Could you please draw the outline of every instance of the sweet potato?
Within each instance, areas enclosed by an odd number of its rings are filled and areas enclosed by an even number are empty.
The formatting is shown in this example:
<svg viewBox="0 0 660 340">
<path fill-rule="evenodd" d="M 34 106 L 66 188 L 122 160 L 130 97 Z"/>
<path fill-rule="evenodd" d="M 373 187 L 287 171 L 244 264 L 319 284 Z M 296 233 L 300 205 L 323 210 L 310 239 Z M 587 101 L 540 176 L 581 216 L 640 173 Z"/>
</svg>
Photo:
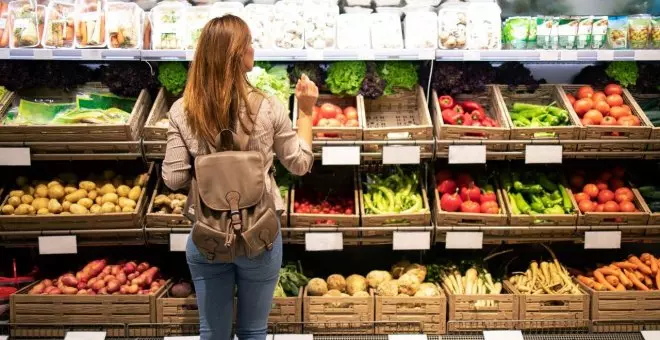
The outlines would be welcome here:
<svg viewBox="0 0 660 340">
<path fill-rule="evenodd" d="M 68 273 L 70 274 L 65 274 L 65 275 L 61 277 L 60 282 L 69 287 L 77 287 L 79 281 L 73 275 L 73 274 Z"/>
<path fill-rule="evenodd" d="M 130 274 L 136 271 L 137 265 L 135 262 L 132 261 L 125 264 L 123 270 L 126 274 Z"/>
<path fill-rule="evenodd" d="M 66 295 L 75 295 L 78 291 L 78 289 L 74 287 L 65 287 L 62 289 L 62 293 Z"/>
<path fill-rule="evenodd" d="M 121 285 L 120 284 L 118 280 L 114 279 L 108 282 L 107 283 L 107 287 L 106 285 L 107 290 L 109 293 L 113 293 L 119 291 Z"/>
<path fill-rule="evenodd" d="M 150 266 L 148 262 L 142 262 L 137 266 L 136 270 L 141 273 L 147 270 Z"/>
<path fill-rule="evenodd" d="M 97 280 L 91 285 L 89 286 L 93 289 L 98 292 L 101 289 L 105 287 L 106 283 L 105 281 L 101 280 Z"/>
<path fill-rule="evenodd" d="M 29 292 L 27 293 L 30 295 L 35 295 L 42 294 L 47 287 L 42 283 L 37 284 L 31 288 Z"/>
</svg>

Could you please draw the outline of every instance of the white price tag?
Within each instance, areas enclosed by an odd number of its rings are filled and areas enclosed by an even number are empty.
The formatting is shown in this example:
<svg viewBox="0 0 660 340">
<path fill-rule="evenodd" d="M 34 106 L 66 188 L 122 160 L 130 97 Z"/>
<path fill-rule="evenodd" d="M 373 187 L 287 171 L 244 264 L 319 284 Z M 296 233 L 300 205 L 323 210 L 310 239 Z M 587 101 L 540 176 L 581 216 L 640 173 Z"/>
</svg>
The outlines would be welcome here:
<svg viewBox="0 0 660 340">
<path fill-rule="evenodd" d="M 8 48 L 0 48 L 0 59 L 10 59 L 10 49 Z M 1 337 L 0 340 L 2 340 Z"/>
<path fill-rule="evenodd" d="M 360 148 L 357 146 L 346 146 L 344 147 L 322 147 L 322 165 L 360 165 Z"/>
<path fill-rule="evenodd" d="M 448 164 L 486 164 L 486 145 L 450 145 L 448 155 Z"/>
<path fill-rule="evenodd" d="M 200 340 L 200 336 L 167 336 L 163 338 L 165 339 L 163 340 Z"/>
<path fill-rule="evenodd" d="M 497 331 L 483 331 L 484 340 L 524 340 L 521 330 L 499 330 Z"/>
<path fill-rule="evenodd" d="M 357 53 L 357 58 L 360 60 L 373 60 L 375 59 L 375 55 L 373 51 L 371 50 L 358 50 Z"/>
<path fill-rule="evenodd" d="M 53 54 L 52 50 L 46 49 L 34 49 L 33 51 L 33 55 L 34 59 L 41 60 L 47 60 L 52 59 Z"/>
<path fill-rule="evenodd" d="M 324 57 L 323 50 L 317 49 L 308 49 L 307 52 L 307 60 L 312 61 L 320 61 L 324 60 Z"/>
<path fill-rule="evenodd" d="M 419 146 L 384 146 L 382 152 L 382 160 L 383 164 L 419 164 L 421 156 L 420 155 L 421 150 Z"/>
<path fill-rule="evenodd" d="M 30 148 L 0 148 L 0 166 L 31 166 Z"/>
<path fill-rule="evenodd" d="M 38 242 L 39 254 L 43 255 L 60 254 L 77 254 L 77 240 L 75 235 L 69 235 L 65 236 L 42 236 L 38 237 Z"/>
<path fill-rule="evenodd" d="M 649 330 L 645 331 L 641 331 L 642 336 L 644 339 L 645 340 L 660 340 L 660 331 L 656 330 Z"/>
<path fill-rule="evenodd" d="M 195 51 L 196 50 L 186 50 L 186 54 L 185 57 L 187 61 L 192 61 L 194 59 Z"/>
<path fill-rule="evenodd" d="M 82 50 L 81 51 L 81 56 L 83 60 L 99 60 L 103 59 L 102 56 L 102 50 L 98 49 L 84 49 Z"/>
<path fill-rule="evenodd" d="M 430 232 L 401 232 L 395 231 L 393 234 L 393 250 L 426 250 L 430 249 L 431 238 L 430 237 Z"/>
<path fill-rule="evenodd" d="M 463 60 L 466 61 L 477 61 L 481 60 L 480 55 L 480 51 L 476 50 L 465 50 L 463 53 Z"/>
<path fill-rule="evenodd" d="M 0 335 L 0 340 L 7 340 L 9 339 L 8 336 L 4 335 Z"/>
<path fill-rule="evenodd" d="M 428 339 L 427 335 L 419 334 L 390 334 L 392 335 L 388 335 L 388 340 L 428 340 Z"/>
<path fill-rule="evenodd" d="M 277 334 L 272 338 L 275 340 L 313 340 L 313 334 Z"/>
<path fill-rule="evenodd" d="M 551 164 L 562 163 L 563 149 L 562 145 L 526 145 L 525 152 L 525 164 Z"/>
<path fill-rule="evenodd" d="M 569 50 L 565 50 L 560 52 L 560 60 L 565 61 L 577 61 L 578 59 L 578 53 L 577 51 Z"/>
<path fill-rule="evenodd" d="M 614 51 L 612 50 L 597 50 L 597 52 L 596 59 L 599 61 L 612 61 L 614 58 Z"/>
<path fill-rule="evenodd" d="M 586 231 L 585 234 L 584 249 L 621 249 L 621 231 Z"/>
<path fill-rule="evenodd" d="M 183 234 L 181 233 L 171 233 L 170 236 L 170 251 L 175 252 L 185 252 L 186 250 L 186 245 L 188 241 L 189 235 L 188 233 Z"/>
<path fill-rule="evenodd" d="M 418 54 L 418 59 L 421 60 L 434 60 L 435 58 L 435 54 L 436 50 L 434 49 L 421 49 Z"/>
<path fill-rule="evenodd" d="M 446 249 L 482 249 L 483 245 L 483 232 L 455 232 L 449 231 L 446 235 Z"/>
<path fill-rule="evenodd" d="M 70 331 L 65 334 L 64 340 L 104 340 L 106 337 L 106 332 L 78 332 Z"/>
<path fill-rule="evenodd" d="M 550 50 L 541 50 L 539 53 L 539 59 L 542 61 L 557 61 L 559 58 L 559 53 L 558 51 Z"/>
<path fill-rule="evenodd" d="M 343 234 L 339 232 L 331 233 L 325 233 L 316 232 L 312 233 L 305 233 L 305 247 L 307 251 L 328 251 L 343 250 Z"/>
<path fill-rule="evenodd" d="M 645 61 L 643 60 L 650 61 L 659 60 L 660 58 L 660 50 L 635 50 L 634 55 L 635 60 L 640 61 Z"/>
</svg>

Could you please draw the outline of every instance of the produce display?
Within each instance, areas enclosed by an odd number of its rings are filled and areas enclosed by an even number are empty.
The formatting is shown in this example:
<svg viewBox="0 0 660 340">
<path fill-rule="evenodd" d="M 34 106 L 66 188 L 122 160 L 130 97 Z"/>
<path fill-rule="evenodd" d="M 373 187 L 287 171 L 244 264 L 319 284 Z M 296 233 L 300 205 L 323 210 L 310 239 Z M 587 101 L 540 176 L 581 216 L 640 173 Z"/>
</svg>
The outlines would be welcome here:
<svg viewBox="0 0 660 340">
<path fill-rule="evenodd" d="M 554 102 L 547 105 L 537 105 L 518 102 L 514 102 L 511 109 L 509 111 L 510 116 L 515 127 L 537 127 L 560 126 L 566 126 L 571 125 L 568 111 L 557 106 Z M 549 138 L 555 135 L 552 133 L 548 133 Z M 543 137 L 539 134 L 535 134 L 535 137 Z"/>
<path fill-rule="evenodd" d="M 276 96 L 285 106 L 288 106 L 290 96 L 292 92 L 291 85 L 288 75 L 286 66 L 282 65 L 276 65 L 266 69 L 258 66 L 256 66 L 247 74 L 248 80 L 251 84 L 269 96 Z"/>
<path fill-rule="evenodd" d="M 440 268 L 440 277 L 442 286 L 448 292 L 457 295 L 497 295 L 502 294 L 502 282 L 494 280 L 490 272 L 484 268 L 476 266 L 472 266 L 462 273 L 456 265 L 448 265 Z M 495 307 L 494 301 L 490 300 L 480 300 L 475 303 L 475 307 L 481 306 L 484 307 Z"/>
<path fill-rule="evenodd" d="M 294 207 L 293 213 L 321 215 L 355 215 L 355 201 L 347 197 L 336 197 L 324 196 L 324 194 L 320 193 L 314 198 L 310 197 L 311 195 L 304 194 L 302 195 L 297 190 L 293 209 Z M 320 219 L 314 222 L 317 224 L 335 225 L 336 221 L 329 219 L 328 220 Z"/>
<path fill-rule="evenodd" d="M 627 186 L 624 180 L 624 171 L 620 166 L 609 171 L 602 171 L 596 180 L 589 181 L 585 181 L 585 176 L 583 171 L 578 171 L 570 177 L 570 184 L 574 191 L 574 198 L 578 205 L 578 207 L 582 213 L 591 212 L 619 212 L 630 213 L 639 211 L 635 203 L 633 191 Z"/>
<path fill-rule="evenodd" d="M 438 286 L 433 282 L 427 282 L 427 268 L 422 265 L 405 261 L 400 261 L 393 265 L 390 271 L 376 270 L 369 272 L 366 278 L 369 287 L 375 290 L 375 294 L 379 296 L 390 297 L 433 297 L 441 295 Z"/>
<path fill-rule="evenodd" d="M 281 268 L 277 285 L 274 292 L 274 297 L 299 297 L 300 289 L 308 284 L 309 280 L 302 272 L 302 267 L 299 261 L 297 264 L 289 263 Z"/>
<path fill-rule="evenodd" d="M 166 63 L 162 63 L 159 67 L 158 81 L 160 82 L 167 91 L 174 95 L 180 95 L 185 88 L 187 77 L 187 70 L 186 66 L 182 63 L 178 62 L 170 62 Z"/>
<path fill-rule="evenodd" d="M 471 175 L 465 172 L 453 173 L 449 170 L 441 170 L 436 174 L 437 190 L 441 196 L 440 201 L 440 207 L 443 211 L 450 212 L 478 213 L 491 214 L 496 214 L 500 213 L 500 208 L 493 185 L 489 184 L 484 180 L 481 181 L 482 185 L 477 186 Z"/>
<path fill-rule="evenodd" d="M 187 195 L 180 193 L 171 193 L 167 194 L 160 194 L 155 197 L 153 202 L 154 212 L 161 214 L 182 214 L 187 200 Z"/>
<path fill-rule="evenodd" d="M 625 104 L 622 96 L 623 92 L 621 86 L 614 84 L 610 84 L 605 87 L 604 91 L 595 91 L 591 86 L 587 85 L 580 87 L 574 95 L 567 94 L 568 97 L 572 104 L 575 111 L 581 119 L 583 125 L 628 126 L 641 126 L 640 120 L 637 116 L 633 115 L 630 107 Z"/>
<path fill-rule="evenodd" d="M 467 3 L 455 1 L 453 2 L 447 2 L 441 5 L 438 11 L 438 46 L 442 49 L 462 49 L 466 48 L 467 36 L 467 11 L 468 13 Z"/>
<path fill-rule="evenodd" d="M 312 121 L 313 119 L 313 126 L 333 128 L 338 127 L 356 127 L 360 126 L 357 109 L 352 106 L 348 106 L 342 109 L 341 107 L 330 103 L 324 103 L 319 106 L 315 106 L 313 109 Z M 333 137 L 329 134 L 317 133 L 317 137 Z"/>
<path fill-rule="evenodd" d="M 365 213 L 369 215 L 392 214 L 407 214 L 427 211 L 428 208 L 424 206 L 424 201 L 418 190 L 420 186 L 417 174 L 414 172 L 404 172 L 399 166 L 388 175 L 367 174 L 366 181 L 363 183 L 365 188 L 363 196 Z"/>
<path fill-rule="evenodd" d="M 457 125 L 481 127 L 500 127 L 499 121 L 488 116 L 483 106 L 477 102 L 468 100 L 460 102 L 456 101 L 451 95 L 443 95 L 438 98 L 443 123 L 451 125 Z"/>
<path fill-rule="evenodd" d="M 508 173 L 502 172 L 500 175 L 500 181 L 508 196 L 511 213 L 515 215 L 527 214 L 532 216 L 548 214 L 549 215 L 556 215 L 573 214 L 575 210 L 568 191 L 561 182 L 561 179 L 556 172 L 527 170 L 529 171 L 512 171 Z"/>
<path fill-rule="evenodd" d="M 75 274 L 71 272 L 62 275 L 55 279 L 46 279 L 32 287 L 28 293 L 30 295 L 144 295 L 153 295 L 166 285 L 166 280 L 162 279 L 158 267 L 151 266 L 146 262 L 139 263 L 135 261 L 123 262 L 113 265 L 108 264 L 105 259 L 90 262 Z"/>
<path fill-rule="evenodd" d="M 644 199 L 652 213 L 660 212 L 660 187 L 651 185 L 642 186 L 637 188 L 639 192 Z"/>
<path fill-rule="evenodd" d="M 509 277 L 509 282 L 521 293 L 527 295 L 552 294 L 566 294 L 581 295 L 582 293 L 577 284 L 573 281 L 569 272 L 558 260 L 552 251 L 550 251 L 554 261 L 541 261 L 540 264 L 536 261 L 531 261 L 528 269 L 523 273 L 516 273 Z"/>
<path fill-rule="evenodd" d="M 660 274 L 658 270 L 660 262 L 654 255 L 648 253 L 644 253 L 638 257 L 634 255 L 629 255 L 627 259 L 622 261 L 602 266 L 592 271 L 577 276 L 578 280 L 588 287 L 598 291 L 620 291 L 635 290 L 639 291 L 660 290 Z"/>
<path fill-rule="evenodd" d="M 73 215 L 119 213 L 130 213 L 134 212 L 143 189 L 146 184 L 147 174 L 140 174 L 134 179 L 125 179 L 111 170 L 105 170 L 102 175 L 90 175 L 84 180 L 80 180 L 75 174 L 69 173 L 60 174 L 49 182 L 36 180 L 31 181 L 27 178 L 22 176 L 16 179 L 14 189 L 10 191 L 2 208 L 2 215 Z"/>
</svg>

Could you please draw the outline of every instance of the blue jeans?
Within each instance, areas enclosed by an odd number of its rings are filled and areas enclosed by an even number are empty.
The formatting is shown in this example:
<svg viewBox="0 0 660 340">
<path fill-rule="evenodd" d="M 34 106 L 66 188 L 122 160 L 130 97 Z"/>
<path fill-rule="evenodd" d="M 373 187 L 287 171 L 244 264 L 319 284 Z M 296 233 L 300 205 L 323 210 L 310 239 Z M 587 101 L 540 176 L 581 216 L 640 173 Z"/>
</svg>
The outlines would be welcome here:
<svg viewBox="0 0 660 340">
<path fill-rule="evenodd" d="M 244 257 L 237 258 L 233 263 L 209 263 L 206 259 L 198 250 L 192 241 L 192 237 L 188 238 L 186 249 L 186 257 L 195 287 L 200 317 L 200 340 L 231 340 L 234 292 L 234 285 L 238 287 L 238 303 L 236 336 L 241 340 L 265 340 L 267 335 L 268 319 L 271 308 L 273 293 L 278 280 L 282 259 L 282 239 L 280 231 L 271 251 L 266 251 L 258 257 L 251 259 Z"/>
</svg>

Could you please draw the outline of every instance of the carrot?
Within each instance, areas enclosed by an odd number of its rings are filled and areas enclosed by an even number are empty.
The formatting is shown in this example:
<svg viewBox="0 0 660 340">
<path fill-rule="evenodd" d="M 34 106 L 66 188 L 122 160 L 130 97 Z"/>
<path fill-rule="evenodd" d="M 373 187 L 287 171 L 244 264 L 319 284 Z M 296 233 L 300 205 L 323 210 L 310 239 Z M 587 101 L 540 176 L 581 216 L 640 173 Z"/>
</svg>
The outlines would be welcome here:
<svg viewBox="0 0 660 340">
<path fill-rule="evenodd" d="M 72 23 L 67 23 L 66 28 L 66 30 L 65 41 L 69 42 L 73 41 L 74 37 L 74 27 Z"/>
<path fill-rule="evenodd" d="M 619 291 L 626 291 L 625 285 L 624 287 L 622 284 L 620 284 L 616 286 L 616 290 Z"/>
<path fill-rule="evenodd" d="M 623 284 L 627 289 L 633 288 L 633 284 L 623 272 L 620 272 L 618 276 L 621 284 Z"/>
<path fill-rule="evenodd" d="M 644 274 L 640 273 L 642 272 L 636 271 L 631 272 L 641 281 L 644 279 Z"/>
<path fill-rule="evenodd" d="M 146 49 L 150 49 L 151 47 L 151 26 L 150 21 L 147 20 L 144 30 L 143 41 L 143 48 Z"/>
<path fill-rule="evenodd" d="M 586 285 L 588 287 L 593 288 L 596 282 L 591 278 L 580 275 L 577 276 L 577 277 L 579 281 Z"/>
<path fill-rule="evenodd" d="M 644 275 L 644 281 L 643 281 L 646 286 L 648 287 L 652 287 L 653 285 L 653 280 L 648 276 Z"/>
<path fill-rule="evenodd" d="M 649 262 L 650 262 L 649 266 L 651 270 L 653 275 L 655 275 L 658 273 L 659 267 L 658 262 L 653 255 L 650 255 L 650 257 Z"/>
<path fill-rule="evenodd" d="M 628 259 L 630 262 L 636 264 L 641 272 L 648 275 L 652 275 L 652 273 L 651 268 L 643 263 L 640 259 L 633 255 L 630 255 Z"/>
<path fill-rule="evenodd" d="M 613 276 L 618 274 L 617 271 L 612 269 L 613 268 L 607 267 L 603 267 L 599 269 L 598 269 L 602 274 L 607 275 L 613 275 Z M 615 284 L 614 286 L 616 286 Z"/>
<path fill-rule="evenodd" d="M 655 277 L 656 290 L 660 290 L 660 271 Z"/>
<path fill-rule="evenodd" d="M 641 259 L 639 260 L 645 261 L 645 262 L 650 259 L 652 255 L 649 253 L 645 253 L 641 254 L 639 258 Z"/>
<path fill-rule="evenodd" d="M 635 287 L 639 290 L 647 291 L 650 289 L 645 285 L 632 273 L 633 272 L 627 271 L 625 273 L 628 278 L 632 281 Z"/>
<path fill-rule="evenodd" d="M 605 278 L 612 286 L 617 287 L 620 283 L 620 281 L 617 276 L 613 275 L 607 275 Z"/>
<path fill-rule="evenodd" d="M 0 47 L 3 48 L 7 47 L 9 44 L 9 29 L 7 28 L 5 28 L 1 35 L 0 40 Z"/>
<path fill-rule="evenodd" d="M 616 262 L 613 264 L 617 267 L 621 269 L 627 269 L 636 270 L 638 267 L 638 265 L 627 261 L 624 261 L 620 262 Z"/>
<path fill-rule="evenodd" d="M 605 278 L 602 272 L 599 271 L 601 270 L 598 270 L 594 271 L 594 277 L 597 279 L 595 280 L 605 286 L 608 290 L 612 291 L 616 290 Z"/>
</svg>

